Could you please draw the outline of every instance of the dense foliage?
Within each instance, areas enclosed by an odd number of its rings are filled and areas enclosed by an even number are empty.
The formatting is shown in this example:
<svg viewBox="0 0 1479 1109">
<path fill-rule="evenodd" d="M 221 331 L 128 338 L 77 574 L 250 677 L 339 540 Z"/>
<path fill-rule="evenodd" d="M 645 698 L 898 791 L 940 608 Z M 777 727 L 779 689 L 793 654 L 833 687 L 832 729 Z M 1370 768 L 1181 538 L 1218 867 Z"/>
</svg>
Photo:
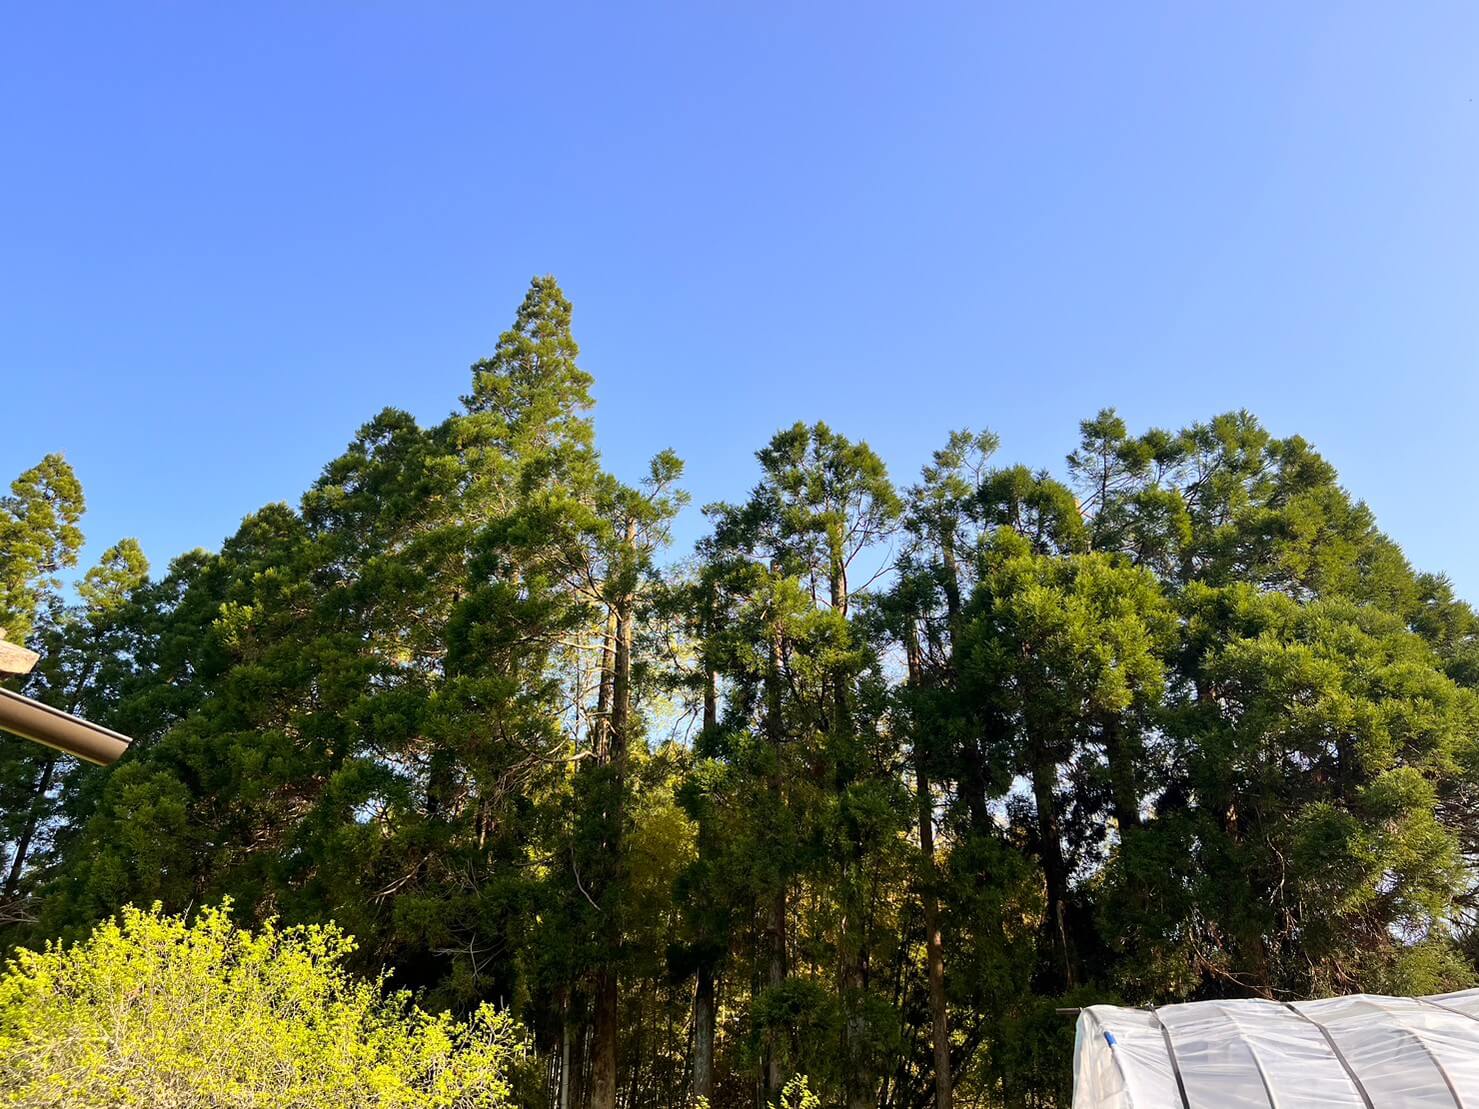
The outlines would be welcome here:
<svg viewBox="0 0 1479 1109">
<path fill-rule="evenodd" d="M 668 525 L 683 505 L 680 462 L 666 450 L 631 484 L 603 469 L 565 296 L 540 277 L 452 415 L 432 428 L 390 409 L 372 419 L 301 500 L 256 511 L 217 553 L 190 552 L 153 577 L 132 541 L 115 545 L 64 605 L 53 580 L 77 550 L 81 492 L 60 458 L 23 475 L 0 511 L 0 620 L 46 656 L 27 692 L 138 737 L 114 769 L 88 769 L 16 741 L 0 747 L 7 943 L 78 937 L 131 901 L 178 911 L 227 896 L 255 920 L 338 924 L 361 941 L 352 965 L 369 974 L 385 967 L 431 1011 L 509 1010 L 529 1032 L 544 1082 L 527 1100 L 564 1109 L 761 1104 L 801 1072 L 823 1104 L 862 1107 L 1063 1105 L 1071 1025 L 1053 1009 L 1082 1002 L 1435 990 L 1473 982 L 1479 824 L 1479 624 L 1443 578 L 1416 572 L 1307 442 L 1274 437 L 1246 412 L 1135 434 L 1109 410 L 1088 421 L 1060 476 L 997 463 L 990 433 L 952 433 L 912 485 L 900 489 L 869 447 L 821 424 L 786 427 L 761 449 L 751 490 L 705 510 L 711 529 L 692 554 L 669 549 Z"/>
<path fill-rule="evenodd" d="M 205 910 L 192 922 L 129 908 L 79 944 L 21 951 L 0 979 L 0 1107 L 101 1106 L 195 1109 L 259 1106 L 281 1109 L 493 1109 L 511 1105 L 510 1072 L 520 1061 L 520 1046 L 511 1020 L 484 1007 L 467 1023 L 424 1013 L 403 993 L 386 993 L 383 982 L 355 980 L 342 967 L 354 944 L 332 927 L 309 926 L 279 931 L 269 921 L 256 935 L 233 926 L 225 909 Z"/>
</svg>

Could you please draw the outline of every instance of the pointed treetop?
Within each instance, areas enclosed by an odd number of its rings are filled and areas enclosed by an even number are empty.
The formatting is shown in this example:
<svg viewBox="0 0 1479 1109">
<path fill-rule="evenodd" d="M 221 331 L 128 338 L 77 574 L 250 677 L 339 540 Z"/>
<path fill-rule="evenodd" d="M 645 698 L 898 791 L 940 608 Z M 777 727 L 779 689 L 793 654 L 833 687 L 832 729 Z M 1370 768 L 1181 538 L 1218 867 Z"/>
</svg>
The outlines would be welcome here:
<svg viewBox="0 0 1479 1109">
<path fill-rule="evenodd" d="M 43 597 L 58 586 L 57 573 L 75 564 L 84 538 L 78 526 L 84 507 L 83 489 L 71 467 L 60 454 L 50 454 L 12 481 L 9 494 L 0 498 L 0 637 L 20 642 L 29 634 Z"/>
</svg>

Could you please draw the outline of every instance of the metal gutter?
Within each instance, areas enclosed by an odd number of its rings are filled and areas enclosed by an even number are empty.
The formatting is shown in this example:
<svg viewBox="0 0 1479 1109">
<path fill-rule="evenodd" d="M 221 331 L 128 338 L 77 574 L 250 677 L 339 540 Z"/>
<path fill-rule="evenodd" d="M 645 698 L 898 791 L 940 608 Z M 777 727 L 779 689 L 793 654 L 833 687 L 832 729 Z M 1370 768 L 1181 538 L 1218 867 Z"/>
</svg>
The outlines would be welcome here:
<svg viewBox="0 0 1479 1109">
<path fill-rule="evenodd" d="M 108 765 L 116 761 L 129 747 L 131 741 L 128 737 L 0 687 L 0 729 L 98 765 Z"/>
</svg>

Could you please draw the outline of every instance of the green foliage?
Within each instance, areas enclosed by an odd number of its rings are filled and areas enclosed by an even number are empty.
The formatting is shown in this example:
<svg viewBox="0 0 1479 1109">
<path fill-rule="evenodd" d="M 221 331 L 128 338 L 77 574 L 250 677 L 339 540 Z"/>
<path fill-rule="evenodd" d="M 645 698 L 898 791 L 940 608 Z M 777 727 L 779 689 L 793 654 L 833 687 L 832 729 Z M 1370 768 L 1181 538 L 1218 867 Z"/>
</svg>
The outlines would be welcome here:
<svg viewBox="0 0 1479 1109">
<path fill-rule="evenodd" d="M 809 1080 L 805 1075 L 797 1075 L 787 1082 L 782 1089 L 779 1099 L 774 1103 L 777 1109 L 820 1109 L 822 1103 L 819 1097 L 810 1091 Z"/>
<path fill-rule="evenodd" d="M 1276 438 L 1246 411 L 1138 433 L 1110 409 L 1084 422 L 1061 475 L 996 461 L 993 433 L 955 431 L 902 494 L 873 450 L 819 422 L 787 425 L 759 450 L 749 493 L 706 509 L 713 529 L 685 561 L 668 552 L 683 465 L 665 449 L 628 482 L 602 463 L 570 304 L 552 278 L 538 277 L 451 416 L 429 427 L 394 409 L 371 418 L 294 506 L 271 504 L 248 516 L 219 551 L 183 554 L 155 580 L 131 540 L 113 546 L 65 604 L 54 581 L 75 556 L 82 493 L 62 461 L 49 457 L 0 500 L 0 623 L 46 655 L 26 692 L 138 737 L 130 755 L 108 771 L 81 767 L 25 743 L 0 745 L 0 839 L 8 853 L 0 920 L 7 946 L 83 936 L 129 901 L 178 910 L 230 896 L 253 921 L 338 922 L 360 939 L 342 963 L 366 974 L 388 965 L 428 1010 L 472 1014 L 489 1002 L 518 1016 L 542 1065 L 530 1105 L 609 1109 L 615 1104 L 733 1107 L 813 1096 L 851 1109 L 921 1107 L 937 1097 L 935 1029 L 943 1025 L 958 1104 L 1034 1109 L 1064 1102 L 1071 1028 L 1057 1005 L 1454 988 L 1472 982 L 1479 949 L 1479 618 L 1440 575 L 1418 574 L 1308 442 Z M 784 1085 L 806 1072 L 814 1095 Z"/>
<path fill-rule="evenodd" d="M 509 1018 L 484 1007 L 467 1022 L 427 1014 L 379 980 L 357 980 L 343 968 L 355 944 L 332 926 L 279 929 L 269 921 L 253 933 L 232 924 L 229 907 L 203 909 L 192 923 L 155 909 L 149 912 L 128 908 L 77 944 L 18 951 L 0 979 L 0 1106 L 291 1107 L 494 1109 L 512 1104 L 510 1074 L 522 1058 L 523 1047 Z"/>
<path fill-rule="evenodd" d="M 58 572 L 74 565 L 83 537 L 78 525 L 84 509 L 83 488 L 63 456 L 53 453 L 17 477 L 10 486 L 8 495 L 0 496 L 0 636 L 17 643 L 25 640 L 46 597 L 59 586 Z"/>
</svg>

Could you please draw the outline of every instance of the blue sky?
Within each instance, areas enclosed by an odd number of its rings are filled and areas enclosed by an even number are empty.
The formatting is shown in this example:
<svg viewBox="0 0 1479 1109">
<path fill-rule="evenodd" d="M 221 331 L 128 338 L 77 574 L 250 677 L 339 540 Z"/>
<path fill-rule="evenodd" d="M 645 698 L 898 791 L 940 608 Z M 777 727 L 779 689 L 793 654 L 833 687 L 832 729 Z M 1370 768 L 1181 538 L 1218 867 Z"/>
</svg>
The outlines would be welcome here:
<svg viewBox="0 0 1479 1109">
<path fill-rule="evenodd" d="M 994 428 L 1007 461 L 1059 468 L 1081 418 L 1114 404 L 1134 427 L 1183 424 L 1237 406 L 1317 444 L 1420 567 L 1449 571 L 1467 597 L 1479 598 L 1479 523 L 1469 503 L 1479 326 L 1479 6 L 1385 4 L 411 4 L 361 3 L 10 5 L 0 35 L 0 384 L 6 410 L 0 469 L 5 480 L 49 450 L 65 451 L 88 489 L 88 558 L 121 535 L 137 535 L 157 567 L 191 546 L 215 547 L 257 505 L 296 498 L 367 417 L 391 404 L 432 422 L 448 412 L 536 273 L 555 272 L 574 301 L 585 366 L 597 376 L 599 438 L 611 467 L 630 477 L 663 445 L 686 457 L 695 502 L 741 496 L 754 477 L 752 454 L 779 425 L 820 418 L 873 444 L 906 480 L 953 426 Z"/>
</svg>

